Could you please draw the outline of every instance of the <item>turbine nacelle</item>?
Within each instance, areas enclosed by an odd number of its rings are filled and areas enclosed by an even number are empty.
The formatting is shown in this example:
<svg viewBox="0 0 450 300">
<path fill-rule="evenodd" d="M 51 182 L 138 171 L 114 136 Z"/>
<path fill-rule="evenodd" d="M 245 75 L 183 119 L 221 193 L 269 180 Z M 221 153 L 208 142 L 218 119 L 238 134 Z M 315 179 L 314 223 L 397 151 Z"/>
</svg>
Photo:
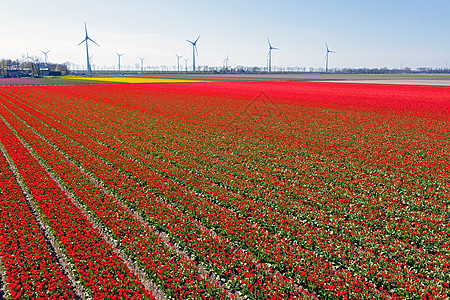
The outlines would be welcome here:
<svg viewBox="0 0 450 300">
<path fill-rule="evenodd" d="M 335 51 L 329 50 L 327 43 L 326 44 L 327 55 L 329 53 L 335 53 Z"/>
<path fill-rule="evenodd" d="M 198 57 L 198 53 L 197 46 L 196 46 L 198 39 L 199 41 L 200 36 L 200 34 L 197 39 L 193 42 L 189 40 L 186 39 L 186 41 L 187 41 L 193 45 L 193 49 L 194 48 L 197 55 Z"/>
<path fill-rule="evenodd" d="M 98 46 L 100 45 L 98 44 L 88 36 L 86 24 L 86 21 L 85 23 L 85 30 L 86 36 L 85 34 L 85 39 L 78 44 L 77 46 L 81 45 L 83 43 L 88 41 L 88 40 L 92 42 Z"/>
<path fill-rule="evenodd" d="M 267 37 L 267 39 L 269 46 L 269 51 L 272 50 L 279 50 L 279 48 L 273 47 L 271 44 L 269 39 Z"/>
<path fill-rule="evenodd" d="M 195 46 L 200 37 L 200 34 L 197 39 L 193 42 L 189 40 L 186 39 L 186 41 L 188 41 L 190 43 L 194 46 Z"/>
</svg>

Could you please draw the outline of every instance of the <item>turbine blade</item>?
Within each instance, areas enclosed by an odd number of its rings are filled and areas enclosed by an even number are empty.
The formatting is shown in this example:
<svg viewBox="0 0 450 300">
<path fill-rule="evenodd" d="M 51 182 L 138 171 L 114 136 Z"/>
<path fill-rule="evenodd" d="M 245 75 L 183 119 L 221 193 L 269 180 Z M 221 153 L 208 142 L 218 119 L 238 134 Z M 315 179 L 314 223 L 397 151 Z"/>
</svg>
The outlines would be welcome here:
<svg viewBox="0 0 450 300">
<path fill-rule="evenodd" d="M 274 48 L 271 49 L 275 50 L 279 50 L 279 48 L 272 47 Z"/>
<path fill-rule="evenodd" d="M 84 23 L 85 27 L 85 32 L 87 38 L 88 35 L 87 30 L 87 26 L 85 21 Z"/>
<path fill-rule="evenodd" d="M 194 47 L 197 55 L 198 57 L 198 52 L 197 47 L 194 43 Z"/>
<path fill-rule="evenodd" d="M 95 41 L 88 37 L 87 39 L 89 40 L 98 46 L 100 45 L 95 42 Z"/>
<path fill-rule="evenodd" d="M 80 42 L 77 46 L 78 46 L 85 42 L 86 40 L 85 38 L 84 40 Z"/>
<path fill-rule="evenodd" d="M 326 47 L 328 53 L 329 51 L 329 49 L 326 42 Z"/>
<path fill-rule="evenodd" d="M 193 44 L 195 43 L 191 41 L 186 39 L 186 41 L 187 41 L 192 44 Z"/>
<path fill-rule="evenodd" d="M 268 38 L 267 39 L 269 46 L 269 48 L 272 49 L 271 43 L 270 42 Z"/>
<path fill-rule="evenodd" d="M 194 44 L 196 44 L 200 37 L 200 34 L 196 40 L 195 40 Z"/>
</svg>

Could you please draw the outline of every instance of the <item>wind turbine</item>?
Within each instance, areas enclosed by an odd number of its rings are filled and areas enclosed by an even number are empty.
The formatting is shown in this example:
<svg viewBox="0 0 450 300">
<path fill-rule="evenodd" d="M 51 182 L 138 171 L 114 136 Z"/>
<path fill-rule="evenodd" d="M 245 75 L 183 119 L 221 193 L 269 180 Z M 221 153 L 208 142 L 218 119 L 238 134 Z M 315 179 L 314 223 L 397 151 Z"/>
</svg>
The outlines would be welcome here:
<svg viewBox="0 0 450 300">
<path fill-rule="evenodd" d="M 89 40 L 98 46 L 99 46 L 96 42 L 91 39 L 88 35 L 86 23 L 85 21 L 85 39 L 78 44 L 77 46 L 78 46 L 85 42 L 86 44 L 86 48 L 87 66 L 87 72 L 90 73 L 91 71 L 90 59 L 88 49 L 88 42 Z"/>
<path fill-rule="evenodd" d="M 268 38 L 267 38 L 269 46 L 269 50 L 268 54 L 269 60 L 268 72 L 271 72 L 271 61 L 272 55 L 271 57 L 272 50 L 279 50 L 279 49 L 272 46 Z"/>
<path fill-rule="evenodd" d="M 118 57 L 118 71 L 120 74 L 120 60 L 121 56 L 125 55 L 123 54 L 125 53 L 119 54 L 117 51 L 116 53 Z"/>
<path fill-rule="evenodd" d="M 45 63 L 47 66 L 48 55 L 47 54 L 52 50 L 49 50 L 45 52 L 41 50 L 40 51 L 44 54 L 45 58 Z"/>
<path fill-rule="evenodd" d="M 225 68 L 225 72 L 229 71 L 228 70 L 228 64 L 230 61 L 229 60 L 229 56 L 227 53 L 227 56 L 225 60 L 224 59 L 224 63 L 226 67 Z"/>
<path fill-rule="evenodd" d="M 326 59 L 326 72 L 328 72 L 328 57 L 329 53 L 335 53 L 334 51 L 330 50 L 329 49 L 327 43 L 326 44 L 326 50 L 327 52 L 325 57 Z"/>
<path fill-rule="evenodd" d="M 179 61 L 182 56 L 179 56 L 179 55 L 175 53 L 175 54 L 177 57 L 178 71 L 179 73 L 180 71 L 180 66 Z"/>
<path fill-rule="evenodd" d="M 29 55 L 27 51 L 26 54 L 27 52 L 26 59 L 28 62 L 32 59 Z"/>
<path fill-rule="evenodd" d="M 141 61 L 141 72 L 143 72 L 143 62 L 146 57 L 140 58 L 139 56 L 139 58 Z"/>
<path fill-rule="evenodd" d="M 189 58 L 184 58 L 185 62 L 185 71 L 187 72 L 188 71 L 187 67 L 187 63 Z"/>
<path fill-rule="evenodd" d="M 193 42 L 189 40 L 185 40 L 192 44 L 193 48 L 193 70 L 195 73 L 195 53 L 196 55 L 196 52 L 198 57 L 198 52 L 197 47 L 196 45 L 199 38 L 200 38 L 200 34 L 197 39 Z"/>
</svg>

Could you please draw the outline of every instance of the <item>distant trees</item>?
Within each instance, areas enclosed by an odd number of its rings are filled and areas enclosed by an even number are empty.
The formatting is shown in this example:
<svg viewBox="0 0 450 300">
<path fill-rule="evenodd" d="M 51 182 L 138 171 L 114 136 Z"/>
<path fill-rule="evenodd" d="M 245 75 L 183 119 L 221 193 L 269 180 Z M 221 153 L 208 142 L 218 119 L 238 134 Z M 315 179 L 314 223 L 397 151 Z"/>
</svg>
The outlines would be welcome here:
<svg viewBox="0 0 450 300">
<path fill-rule="evenodd" d="M 41 71 L 38 63 L 31 63 L 31 73 L 33 77 L 41 77 Z"/>
<path fill-rule="evenodd" d="M 33 60 L 27 61 L 22 60 L 0 59 L 0 77 L 27 77 L 31 76 L 35 77 L 39 77 L 47 75 L 51 75 L 56 76 L 61 75 L 65 76 L 65 75 L 69 74 L 69 69 L 66 63 L 60 64 L 49 63 L 45 65 L 37 60 Z"/>
<path fill-rule="evenodd" d="M 2 77 L 6 77 L 7 75 L 7 61 L 4 59 L 3 58 L 0 62 L 0 76 Z"/>
<path fill-rule="evenodd" d="M 60 64 L 56 65 L 56 66 L 54 70 L 56 72 L 61 72 L 61 75 L 64 76 L 68 74 L 68 69 L 67 65 L 63 64 Z"/>
</svg>

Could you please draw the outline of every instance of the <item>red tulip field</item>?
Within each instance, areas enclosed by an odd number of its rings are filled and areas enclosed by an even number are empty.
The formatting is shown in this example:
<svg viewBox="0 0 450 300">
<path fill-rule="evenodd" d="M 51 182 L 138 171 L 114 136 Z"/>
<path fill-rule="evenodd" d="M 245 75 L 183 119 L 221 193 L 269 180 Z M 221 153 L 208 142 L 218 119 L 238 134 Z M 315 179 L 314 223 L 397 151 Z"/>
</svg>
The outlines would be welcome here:
<svg viewBox="0 0 450 300">
<path fill-rule="evenodd" d="M 260 81 L 134 84 L 15 86 L 0 87 L 0 298 L 11 299 L 450 299 L 450 87 L 307 82 L 264 82 Z"/>
</svg>

